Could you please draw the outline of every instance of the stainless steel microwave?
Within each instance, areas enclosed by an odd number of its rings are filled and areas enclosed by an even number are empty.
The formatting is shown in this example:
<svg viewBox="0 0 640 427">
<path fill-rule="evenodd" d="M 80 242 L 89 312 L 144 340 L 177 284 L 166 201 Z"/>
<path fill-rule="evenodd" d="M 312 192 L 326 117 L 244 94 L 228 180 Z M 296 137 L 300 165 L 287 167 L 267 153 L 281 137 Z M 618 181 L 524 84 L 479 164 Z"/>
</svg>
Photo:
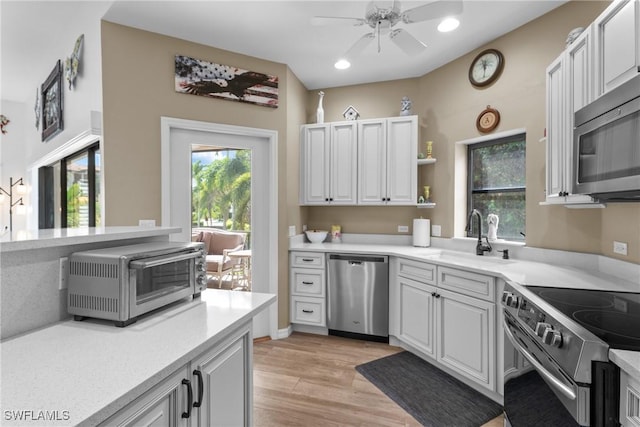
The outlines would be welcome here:
<svg viewBox="0 0 640 427">
<path fill-rule="evenodd" d="M 155 242 L 76 252 L 70 255 L 67 275 L 68 285 L 67 307 L 68 313 L 74 315 L 74 320 L 82 320 L 86 317 L 113 320 L 116 326 L 123 327 L 136 321 L 139 316 L 190 296 L 197 298 L 207 285 L 204 243 Z"/>
<path fill-rule="evenodd" d="M 618 202 L 640 201 L 640 74 L 607 93 L 575 113 L 573 146 L 574 160 L 574 185 L 573 192 L 577 194 L 588 194 L 601 201 Z"/>
</svg>

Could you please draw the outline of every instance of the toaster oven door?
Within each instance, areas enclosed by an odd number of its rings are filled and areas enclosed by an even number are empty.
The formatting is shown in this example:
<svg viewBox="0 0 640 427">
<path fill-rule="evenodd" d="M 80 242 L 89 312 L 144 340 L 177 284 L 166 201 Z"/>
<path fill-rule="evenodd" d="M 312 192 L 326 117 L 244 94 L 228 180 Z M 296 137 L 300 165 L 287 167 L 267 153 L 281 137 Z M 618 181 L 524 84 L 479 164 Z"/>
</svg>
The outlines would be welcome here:
<svg viewBox="0 0 640 427">
<path fill-rule="evenodd" d="M 134 318 L 140 315 L 196 293 L 196 282 L 203 279 L 197 267 L 201 256 L 201 252 L 190 252 L 188 253 L 176 253 L 156 257 L 140 259 L 129 262 L 129 306 L 130 318 Z"/>
</svg>

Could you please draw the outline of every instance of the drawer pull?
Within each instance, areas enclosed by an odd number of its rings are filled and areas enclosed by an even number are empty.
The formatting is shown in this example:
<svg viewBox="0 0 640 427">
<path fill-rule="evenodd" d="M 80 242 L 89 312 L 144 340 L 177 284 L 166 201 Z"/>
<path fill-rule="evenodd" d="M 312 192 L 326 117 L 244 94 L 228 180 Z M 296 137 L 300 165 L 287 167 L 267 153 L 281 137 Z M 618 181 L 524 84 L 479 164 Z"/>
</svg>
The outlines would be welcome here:
<svg viewBox="0 0 640 427">
<path fill-rule="evenodd" d="M 302 280 L 302 284 L 307 285 L 313 285 L 314 283 L 315 282 L 303 281 Z"/>
<path fill-rule="evenodd" d="M 314 260 L 315 259 L 303 258 L 302 261 L 307 262 L 313 262 Z"/>
<path fill-rule="evenodd" d="M 310 310 L 304 309 L 301 311 L 304 313 L 310 314 L 314 312 L 314 310 Z"/>
</svg>

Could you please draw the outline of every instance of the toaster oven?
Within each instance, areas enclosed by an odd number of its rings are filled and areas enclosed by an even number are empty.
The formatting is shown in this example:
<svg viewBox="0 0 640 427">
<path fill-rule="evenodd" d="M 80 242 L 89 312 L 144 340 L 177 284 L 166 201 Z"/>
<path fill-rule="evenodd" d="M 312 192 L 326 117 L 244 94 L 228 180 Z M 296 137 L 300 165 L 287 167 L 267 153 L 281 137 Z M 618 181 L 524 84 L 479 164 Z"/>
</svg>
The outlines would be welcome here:
<svg viewBox="0 0 640 427">
<path fill-rule="evenodd" d="M 123 327 L 135 322 L 139 316 L 187 297 L 197 298 L 207 285 L 204 243 L 198 242 L 188 243 L 166 242 L 156 242 L 77 252 L 70 255 L 67 276 L 68 287 L 67 304 L 68 313 L 73 315 L 75 320 L 82 320 L 87 317 L 109 320 L 113 320 L 116 326 Z"/>
</svg>

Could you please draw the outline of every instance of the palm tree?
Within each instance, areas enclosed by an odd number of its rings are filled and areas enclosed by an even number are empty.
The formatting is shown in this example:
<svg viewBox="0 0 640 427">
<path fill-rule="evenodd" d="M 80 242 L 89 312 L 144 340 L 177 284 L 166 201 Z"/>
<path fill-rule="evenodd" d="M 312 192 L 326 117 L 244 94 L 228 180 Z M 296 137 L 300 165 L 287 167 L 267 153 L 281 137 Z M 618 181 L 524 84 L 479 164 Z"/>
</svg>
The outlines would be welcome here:
<svg viewBox="0 0 640 427">
<path fill-rule="evenodd" d="M 227 228 L 227 224 L 229 220 L 229 212 L 233 213 L 231 220 L 231 228 L 243 230 L 250 228 L 251 172 L 250 150 L 237 150 L 233 158 L 227 157 L 216 160 L 204 167 L 200 162 L 195 162 L 193 168 L 193 174 L 195 181 L 195 190 L 193 196 L 194 201 L 192 207 L 193 218 L 199 223 L 203 216 L 207 218 L 218 218 L 222 220 L 223 228 Z"/>
</svg>

